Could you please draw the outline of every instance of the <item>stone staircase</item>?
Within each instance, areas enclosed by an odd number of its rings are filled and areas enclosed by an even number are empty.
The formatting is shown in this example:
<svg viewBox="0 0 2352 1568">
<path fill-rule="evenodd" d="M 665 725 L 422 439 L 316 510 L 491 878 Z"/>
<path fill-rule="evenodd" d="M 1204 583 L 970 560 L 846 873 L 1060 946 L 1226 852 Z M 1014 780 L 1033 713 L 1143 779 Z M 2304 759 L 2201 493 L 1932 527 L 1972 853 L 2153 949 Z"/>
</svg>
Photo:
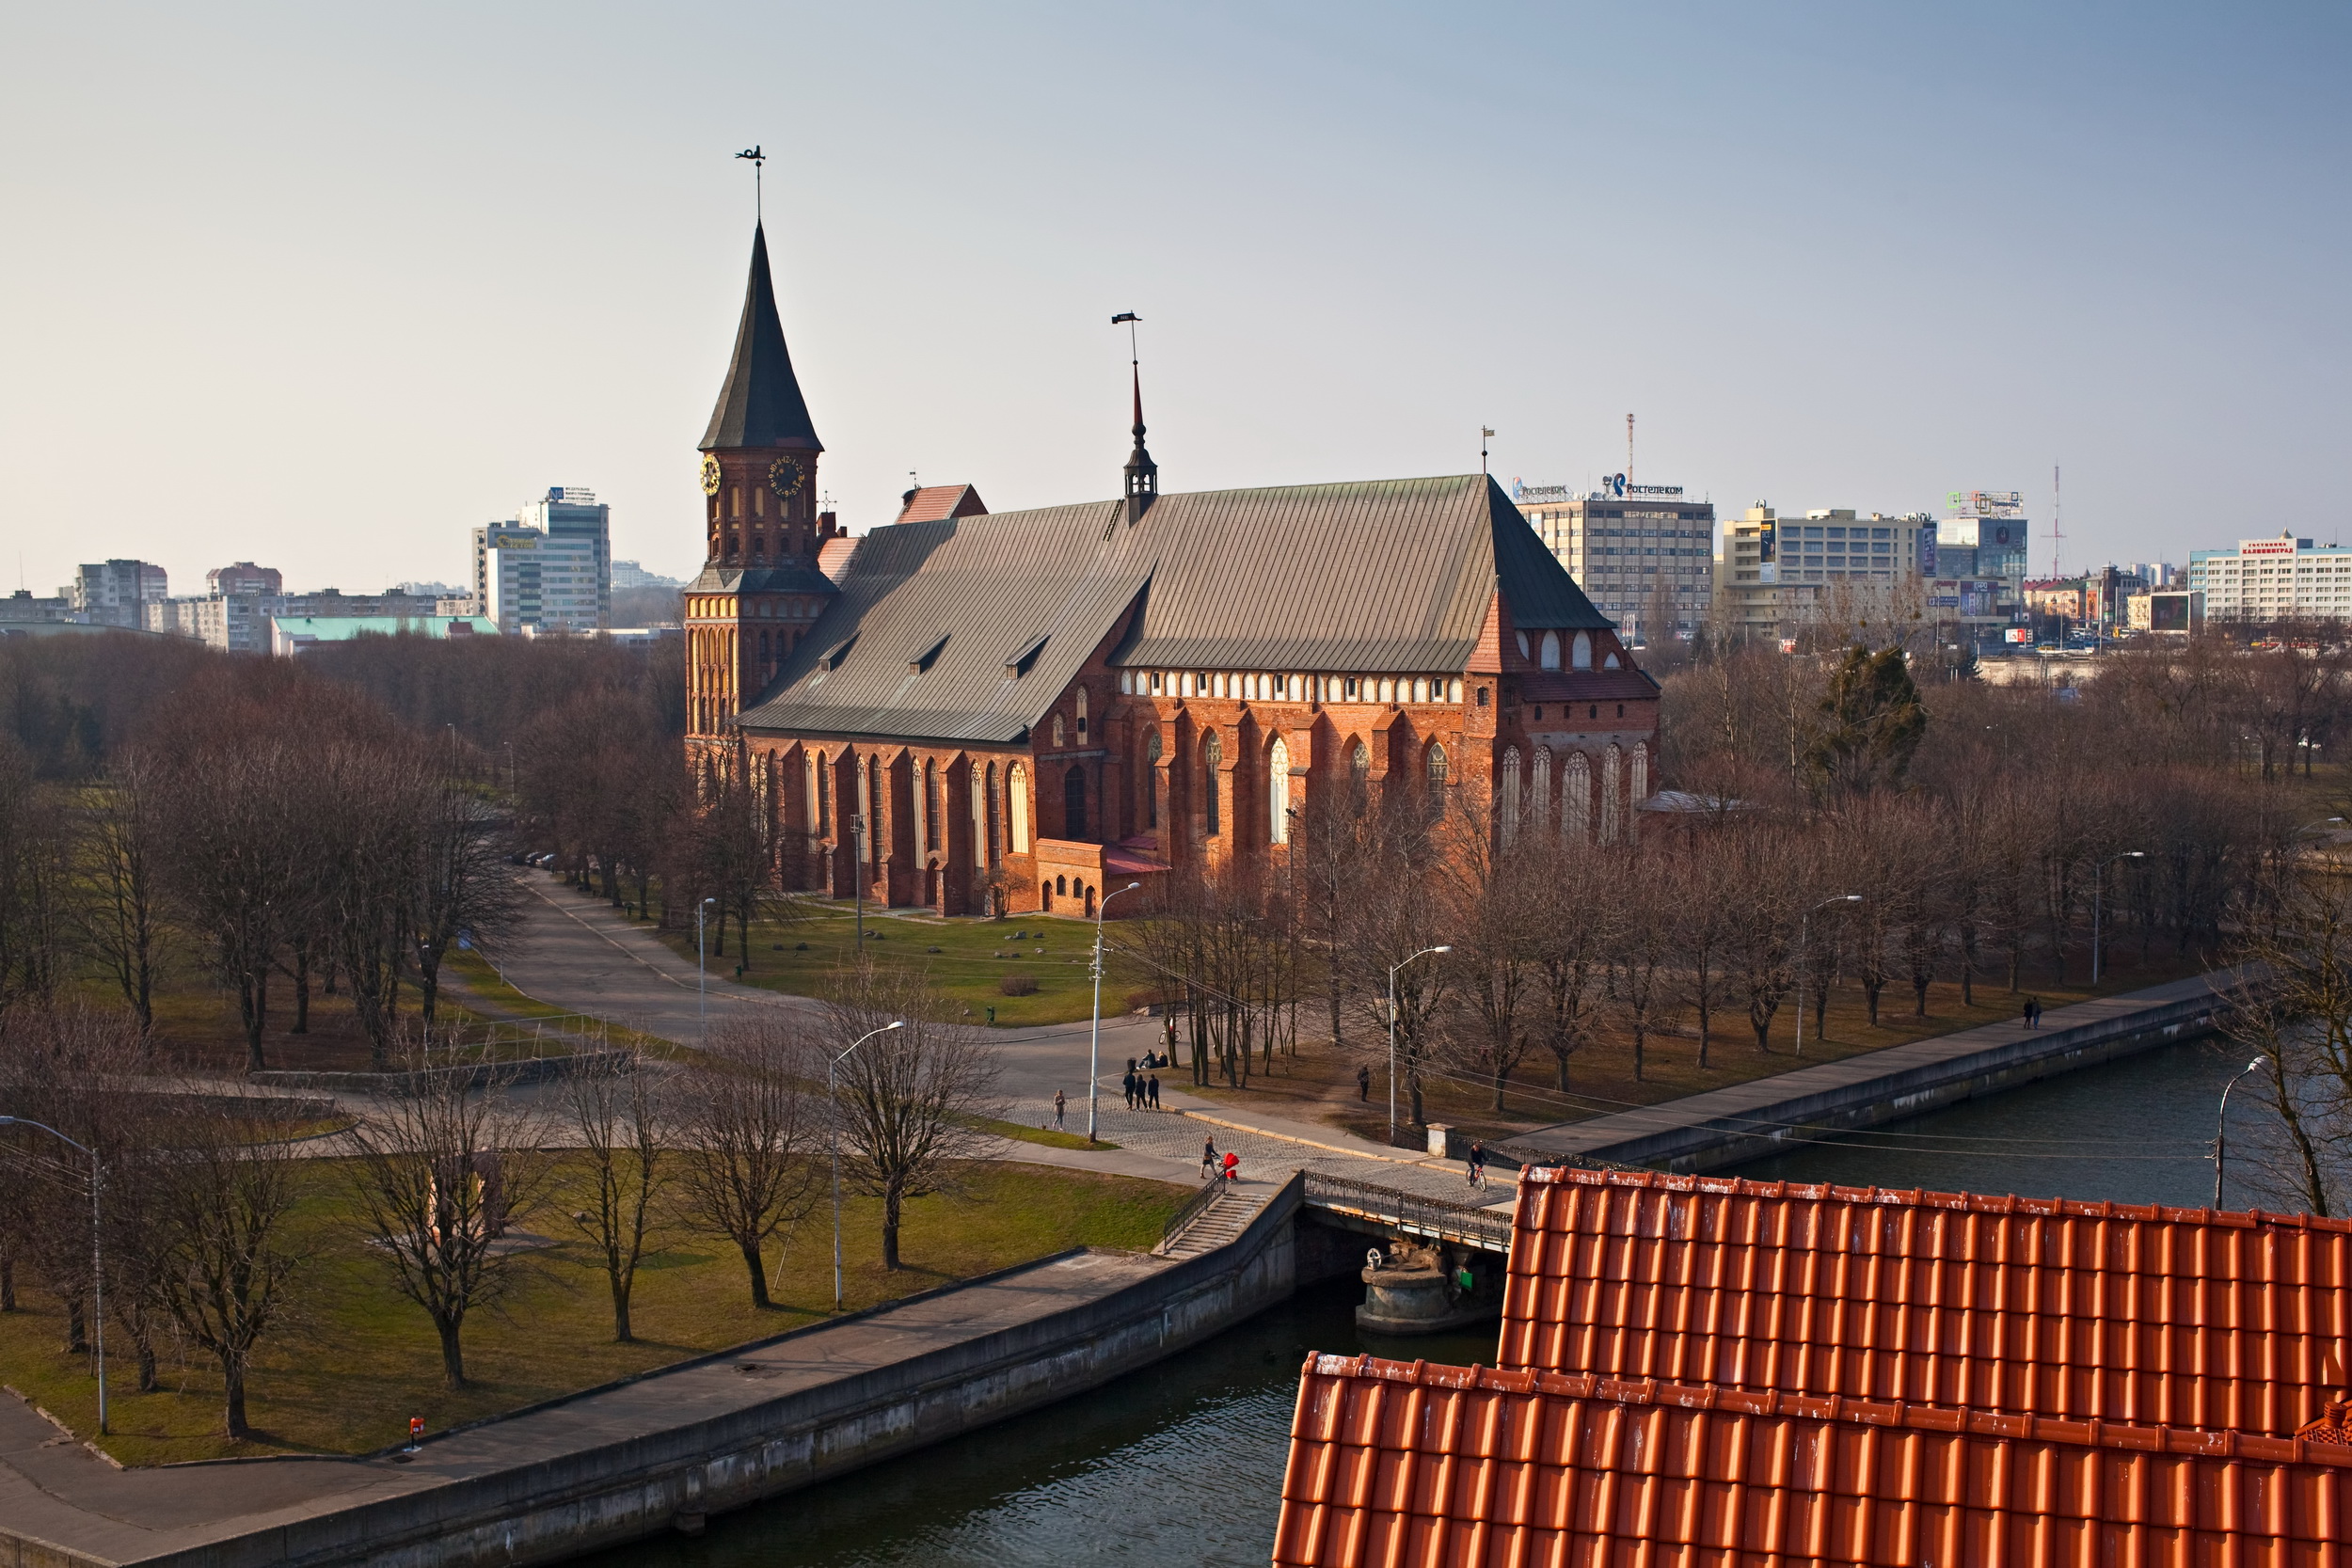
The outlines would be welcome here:
<svg viewBox="0 0 2352 1568">
<path fill-rule="evenodd" d="M 1207 1253 L 1235 1240 L 1281 1189 L 1278 1187 L 1235 1188 L 1230 1186 L 1156 1249 L 1160 1256 L 1180 1260 Z"/>
</svg>

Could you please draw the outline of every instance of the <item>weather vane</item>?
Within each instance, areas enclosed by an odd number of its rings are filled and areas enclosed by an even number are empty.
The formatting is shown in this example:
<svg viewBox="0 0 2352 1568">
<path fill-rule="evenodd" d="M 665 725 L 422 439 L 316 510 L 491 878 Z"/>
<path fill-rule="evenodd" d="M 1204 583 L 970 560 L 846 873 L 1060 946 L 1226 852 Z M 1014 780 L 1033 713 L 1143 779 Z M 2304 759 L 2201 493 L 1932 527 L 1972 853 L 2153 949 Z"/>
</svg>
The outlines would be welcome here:
<svg viewBox="0 0 2352 1568">
<path fill-rule="evenodd" d="M 764 170 L 764 153 L 761 146 L 756 144 L 754 148 L 740 151 L 735 155 L 739 160 L 752 161 L 755 165 L 755 220 L 764 220 L 762 183 L 762 177 Z"/>
<path fill-rule="evenodd" d="M 1117 314 L 1111 318 L 1111 325 L 1129 325 L 1131 336 L 1131 363 L 1140 364 L 1136 349 L 1136 325 L 1140 318 L 1136 313 L 1130 311 Z"/>
</svg>

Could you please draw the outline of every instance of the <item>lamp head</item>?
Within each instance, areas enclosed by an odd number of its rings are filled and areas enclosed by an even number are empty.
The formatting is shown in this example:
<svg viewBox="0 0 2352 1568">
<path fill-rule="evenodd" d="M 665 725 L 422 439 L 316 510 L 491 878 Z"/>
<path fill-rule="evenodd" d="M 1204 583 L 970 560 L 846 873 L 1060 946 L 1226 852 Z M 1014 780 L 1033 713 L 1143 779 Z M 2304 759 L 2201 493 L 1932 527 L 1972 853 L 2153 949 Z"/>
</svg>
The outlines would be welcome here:
<svg viewBox="0 0 2352 1568">
<path fill-rule="evenodd" d="M 1435 953 L 1450 953 L 1453 949 L 1452 944 L 1443 944 L 1434 947 L 1431 951 Z"/>
<path fill-rule="evenodd" d="M 2145 852 L 2139 851 L 2132 851 L 2126 853 L 2124 858 L 2145 858 Z"/>
<path fill-rule="evenodd" d="M 14 1126 L 19 1119 L 12 1116 L 0 1116 L 0 1126 Z"/>
<path fill-rule="evenodd" d="M 1842 895 L 1842 901 L 1852 902 L 1856 902 L 1863 901 L 1863 895 Z"/>
<path fill-rule="evenodd" d="M 904 1021 L 895 1021 L 886 1025 L 883 1032 L 887 1032 L 900 1029 L 904 1027 Z"/>
<path fill-rule="evenodd" d="M 1122 891 L 1132 891 L 1137 889 L 1140 885 L 1139 881 L 1131 881 Z"/>
</svg>

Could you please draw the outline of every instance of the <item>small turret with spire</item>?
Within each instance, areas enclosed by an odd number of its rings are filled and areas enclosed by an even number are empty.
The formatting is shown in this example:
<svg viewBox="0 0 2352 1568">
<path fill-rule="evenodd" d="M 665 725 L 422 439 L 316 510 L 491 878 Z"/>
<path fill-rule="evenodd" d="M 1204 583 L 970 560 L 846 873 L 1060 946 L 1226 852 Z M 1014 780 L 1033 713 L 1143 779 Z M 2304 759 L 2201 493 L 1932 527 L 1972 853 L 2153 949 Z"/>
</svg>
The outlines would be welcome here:
<svg viewBox="0 0 2352 1568">
<path fill-rule="evenodd" d="M 1145 443 L 1146 429 L 1141 405 L 1139 372 L 1139 358 L 1135 350 L 1135 325 L 1140 320 L 1134 312 L 1122 312 L 1113 318 L 1113 325 L 1128 324 L 1131 328 L 1131 372 L 1133 380 L 1133 426 L 1134 446 L 1124 469 L 1124 493 L 1127 523 L 1136 523 L 1157 496 L 1157 466 L 1151 456 Z"/>
</svg>

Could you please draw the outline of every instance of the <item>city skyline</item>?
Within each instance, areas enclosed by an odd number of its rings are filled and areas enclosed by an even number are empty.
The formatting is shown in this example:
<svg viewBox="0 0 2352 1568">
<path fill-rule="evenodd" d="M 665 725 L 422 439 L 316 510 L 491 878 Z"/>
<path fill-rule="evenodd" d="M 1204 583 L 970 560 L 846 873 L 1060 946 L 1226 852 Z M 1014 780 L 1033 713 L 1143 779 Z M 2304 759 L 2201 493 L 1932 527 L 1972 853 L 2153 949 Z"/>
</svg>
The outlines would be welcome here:
<svg viewBox="0 0 2352 1568">
<path fill-rule="evenodd" d="M 2294 527 L 2325 490 L 2346 332 L 2325 266 L 2340 241 L 2342 19 L 2314 8 L 2223 18 L 2176 10 L 1924 18 L 1834 8 L 1646 19 L 1508 10 L 1475 19 L 1300 10 L 1120 20 L 1064 10 L 770 14 L 714 8 L 700 26 L 540 11 L 465 21 L 453 10 L 297 22 L 260 9 L 119 23 L 63 13 L 15 26 L 4 122 L 42 153 L 0 177 L 35 243 L 0 257 L 15 371 L 0 405 L 0 502 L 29 589 L 48 594 L 87 556 L 154 560 L 183 583 L 232 559 L 271 562 L 308 588 L 462 576 L 468 531 L 555 483 L 589 485 L 613 506 L 613 554 L 679 577 L 699 536 L 690 416 L 721 367 L 753 205 L 738 146 L 764 145 L 780 307 L 828 447 L 826 483 L 854 531 L 888 521 L 911 480 L 976 483 L 1002 509 L 1115 495 L 1124 450 L 1126 345 L 1107 316 L 1138 310 L 1154 447 L 1170 490 L 1470 471 L 1486 424 L 1498 478 L 1581 485 L 1624 467 L 1624 415 L 1638 414 L 1635 477 L 1682 484 L 1718 508 L 1937 510 L 1950 489 L 2022 490 L 2044 572 L 2051 464 L 2066 465 L 2066 563 L 2186 553 Z M 72 92 L 70 61 L 103 46 L 121 90 L 101 104 Z M 123 388 L 152 426 L 122 441 Z M 730 61 L 781 62 L 724 92 Z"/>
</svg>

